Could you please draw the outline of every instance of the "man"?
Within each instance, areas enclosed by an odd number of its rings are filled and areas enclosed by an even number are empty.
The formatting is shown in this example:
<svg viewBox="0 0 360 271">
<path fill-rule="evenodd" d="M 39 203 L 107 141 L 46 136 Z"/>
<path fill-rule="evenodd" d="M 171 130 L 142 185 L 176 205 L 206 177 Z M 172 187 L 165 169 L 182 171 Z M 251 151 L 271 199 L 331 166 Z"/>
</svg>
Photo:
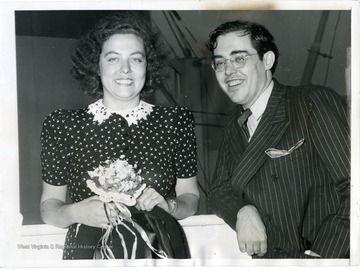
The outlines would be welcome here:
<svg viewBox="0 0 360 271">
<path fill-rule="evenodd" d="M 225 125 L 222 144 L 220 148 L 214 177 L 210 185 L 209 202 L 210 208 L 236 231 L 240 250 L 254 257 L 275 258 L 349 258 L 350 172 L 350 154 L 349 129 L 347 119 L 347 109 L 341 98 L 331 90 L 316 86 L 291 87 L 282 85 L 273 78 L 279 54 L 272 35 L 262 25 L 243 21 L 231 21 L 223 24 L 210 33 L 208 47 L 212 54 L 212 64 L 218 83 L 222 89 L 237 106 L 228 114 Z M 242 120 L 245 115 L 251 116 Z"/>
</svg>

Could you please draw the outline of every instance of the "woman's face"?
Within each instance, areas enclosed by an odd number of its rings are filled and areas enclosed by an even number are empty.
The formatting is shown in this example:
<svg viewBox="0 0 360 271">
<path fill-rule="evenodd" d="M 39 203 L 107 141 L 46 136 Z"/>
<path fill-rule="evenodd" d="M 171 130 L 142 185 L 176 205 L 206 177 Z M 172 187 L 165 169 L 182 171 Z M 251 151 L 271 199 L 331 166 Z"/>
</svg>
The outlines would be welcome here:
<svg viewBox="0 0 360 271">
<path fill-rule="evenodd" d="M 113 110 L 126 109 L 132 108 L 138 105 L 140 98 L 140 93 L 145 83 L 146 75 L 146 56 L 143 41 L 137 36 L 133 34 L 115 34 L 104 42 L 100 56 L 99 63 L 99 69 L 101 80 L 103 87 L 103 99 L 104 105 Z"/>
</svg>

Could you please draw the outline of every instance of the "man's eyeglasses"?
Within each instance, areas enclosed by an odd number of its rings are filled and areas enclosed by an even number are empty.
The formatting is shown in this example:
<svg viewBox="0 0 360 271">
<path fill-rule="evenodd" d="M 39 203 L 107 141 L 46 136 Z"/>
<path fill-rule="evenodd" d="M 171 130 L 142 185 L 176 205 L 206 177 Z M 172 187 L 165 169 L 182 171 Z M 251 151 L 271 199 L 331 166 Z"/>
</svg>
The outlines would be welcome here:
<svg viewBox="0 0 360 271">
<path fill-rule="evenodd" d="M 214 59 L 212 62 L 212 67 L 216 72 L 220 72 L 224 71 L 226 62 L 229 60 L 235 69 L 242 68 L 246 65 L 246 57 L 254 55 L 257 55 L 257 53 L 253 53 L 255 54 L 236 54 L 232 56 L 228 59 Z"/>
</svg>

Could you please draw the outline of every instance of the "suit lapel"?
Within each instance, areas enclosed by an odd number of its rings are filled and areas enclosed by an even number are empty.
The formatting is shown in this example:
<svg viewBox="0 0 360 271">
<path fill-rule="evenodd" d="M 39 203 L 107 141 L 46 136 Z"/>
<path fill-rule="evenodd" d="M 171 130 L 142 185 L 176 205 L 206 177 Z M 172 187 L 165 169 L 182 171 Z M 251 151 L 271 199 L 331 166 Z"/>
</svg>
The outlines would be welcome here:
<svg viewBox="0 0 360 271">
<path fill-rule="evenodd" d="M 236 191 L 240 191 L 244 188 L 268 157 L 265 153 L 265 150 L 276 145 L 286 130 L 290 122 L 286 107 L 286 92 L 285 87 L 281 85 L 274 80 L 274 87 L 270 96 L 267 107 L 259 124 L 251 140 L 238 162 L 237 166 L 234 171 L 232 181 L 233 179 L 233 186 Z"/>
</svg>

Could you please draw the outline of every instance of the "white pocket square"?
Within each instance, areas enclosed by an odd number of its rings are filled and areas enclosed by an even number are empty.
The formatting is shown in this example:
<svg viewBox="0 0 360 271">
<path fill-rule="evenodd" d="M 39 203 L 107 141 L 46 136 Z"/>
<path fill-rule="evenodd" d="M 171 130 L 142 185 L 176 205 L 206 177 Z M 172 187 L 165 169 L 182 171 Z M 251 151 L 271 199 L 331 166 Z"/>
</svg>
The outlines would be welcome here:
<svg viewBox="0 0 360 271">
<path fill-rule="evenodd" d="M 270 158 L 277 158 L 282 157 L 288 155 L 294 151 L 302 146 L 305 140 L 304 138 L 299 141 L 293 146 L 288 150 L 279 150 L 274 148 L 270 148 L 264 151 Z"/>
</svg>

